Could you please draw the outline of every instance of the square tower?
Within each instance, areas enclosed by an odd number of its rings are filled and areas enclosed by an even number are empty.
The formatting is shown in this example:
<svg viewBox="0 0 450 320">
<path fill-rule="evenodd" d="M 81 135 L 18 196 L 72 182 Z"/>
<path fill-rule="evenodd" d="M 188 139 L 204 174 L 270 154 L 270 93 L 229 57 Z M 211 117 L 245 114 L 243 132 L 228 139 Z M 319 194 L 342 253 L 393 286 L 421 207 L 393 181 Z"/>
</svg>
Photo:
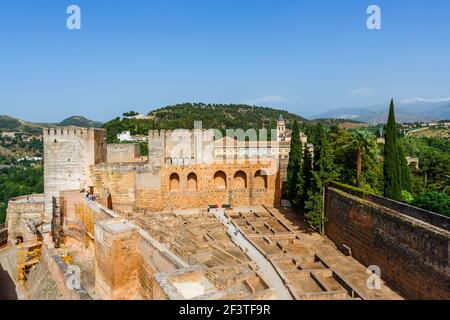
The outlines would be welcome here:
<svg viewBox="0 0 450 320">
<path fill-rule="evenodd" d="M 53 211 L 53 197 L 59 197 L 60 191 L 77 190 L 82 191 L 93 185 L 91 181 L 91 166 L 106 161 L 107 146 L 106 139 L 106 130 L 100 129 L 67 127 L 61 128 L 44 129 L 43 135 L 44 145 L 44 182 L 45 204 L 45 223 L 50 223 Z"/>
</svg>

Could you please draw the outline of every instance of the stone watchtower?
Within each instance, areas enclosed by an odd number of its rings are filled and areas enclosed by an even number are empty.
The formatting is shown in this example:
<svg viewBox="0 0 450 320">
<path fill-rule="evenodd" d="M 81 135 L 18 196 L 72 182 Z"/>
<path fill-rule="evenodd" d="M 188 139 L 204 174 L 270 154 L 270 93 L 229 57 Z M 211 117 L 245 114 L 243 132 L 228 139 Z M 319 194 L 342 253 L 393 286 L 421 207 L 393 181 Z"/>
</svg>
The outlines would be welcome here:
<svg viewBox="0 0 450 320">
<path fill-rule="evenodd" d="M 283 141 L 285 141 L 285 137 L 286 125 L 285 121 L 281 113 L 277 121 L 277 140 L 278 142 Z"/>
<path fill-rule="evenodd" d="M 106 161 L 107 146 L 106 139 L 106 130 L 102 129 L 93 129 L 69 127 L 44 129 L 43 135 L 44 147 L 44 182 L 45 204 L 45 223 L 51 222 L 54 203 L 54 199 L 59 197 L 61 191 L 79 191 L 88 190 L 92 186 L 91 177 L 91 166 Z"/>
</svg>

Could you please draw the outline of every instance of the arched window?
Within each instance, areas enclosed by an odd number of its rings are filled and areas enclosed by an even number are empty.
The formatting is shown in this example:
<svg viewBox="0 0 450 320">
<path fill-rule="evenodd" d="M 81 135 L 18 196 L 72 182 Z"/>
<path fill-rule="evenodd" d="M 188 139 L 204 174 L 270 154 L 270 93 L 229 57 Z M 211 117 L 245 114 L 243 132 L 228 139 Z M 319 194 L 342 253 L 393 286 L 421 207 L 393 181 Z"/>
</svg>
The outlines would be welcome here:
<svg viewBox="0 0 450 320">
<path fill-rule="evenodd" d="M 247 187 L 247 176 L 245 172 L 241 171 L 237 171 L 234 176 L 233 187 L 236 189 L 246 189 Z"/>
<path fill-rule="evenodd" d="M 260 170 L 256 172 L 254 176 L 254 188 L 257 189 L 267 189 L 267 177 L 266 173 L 261 170 Z"/>
<path fill-rule="evenodd" d="M 225 189 L 227 188 L 226 175 L 223 171 L 219 171 L 215 173 L 214 178 L 214 184 L 215 188 L 220 189 Z"/>
<path fill-rule="evenodd" d="M 198 190 L 197 181 L 197 175 L 194 173 L 190 173 L 187 178 L 187 185 L 188 191 L 196 191 Z"/>
<path fill-rule="evenodd" d="M 179 191 L 180 183 L 180 179 L 178 174 L 174 173 L 170 175 L 170 191 Z"/>
</svg>

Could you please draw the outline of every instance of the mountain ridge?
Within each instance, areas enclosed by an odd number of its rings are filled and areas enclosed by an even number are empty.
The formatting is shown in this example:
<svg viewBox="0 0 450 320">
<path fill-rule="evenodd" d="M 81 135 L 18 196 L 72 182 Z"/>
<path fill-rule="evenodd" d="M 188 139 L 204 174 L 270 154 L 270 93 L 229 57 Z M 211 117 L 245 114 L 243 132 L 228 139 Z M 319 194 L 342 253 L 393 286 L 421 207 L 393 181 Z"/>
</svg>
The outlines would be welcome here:
<svg viewBox="0 0 450 320">
<path fill-rule="evenodd" d="M 0 115 L 0 131 L 5 132 L 18 132 L 30 134 L 38 134 L 42 132 L 42 129 L 56 126 L 57 127 L 65 126 L 88 127 L 101 127 L 103 123 L 96 121 L 88 119 L 82 116 L 73 116 L 69 117 L 58 123 L 36 123 L 20 119 L 12 116 L 4 115 Z"/>
<path fill-rule="evenodd" d="M 444 120 L 450 120 L 450 101 L 442 100 L 444 101 L 430 102 L 417 99 L 418 100 L 407 100 L 396 104 L 396 118 L 398 122 L 420 122 Z M 375 106 L 350 108 L 339 108 L 331 109 L 315 116 L 311 119 L 327 118 L 348 119 L 362 122 L 377 123 L 386 123 L 388 115 L 388 105 L 373 105 Z"/>
</svg>

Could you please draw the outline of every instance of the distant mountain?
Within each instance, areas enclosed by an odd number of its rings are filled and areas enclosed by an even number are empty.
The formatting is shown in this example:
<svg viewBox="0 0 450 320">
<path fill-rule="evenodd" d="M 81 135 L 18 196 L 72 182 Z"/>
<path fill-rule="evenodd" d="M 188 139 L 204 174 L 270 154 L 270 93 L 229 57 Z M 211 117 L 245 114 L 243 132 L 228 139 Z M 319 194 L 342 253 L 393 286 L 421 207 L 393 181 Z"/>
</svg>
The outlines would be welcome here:
<svg viewBox="0 0 450 320">
<path fill-rule="evenodd" d="M 410 99 L 396 104 L 396 118 L 397 122 L 415 122 L 441 120 L 446 120 L 450 119 L 450 100 L 442 99 L 442 101 L 434 101 L 430 102 L 423 99 Z M 314 119 L 325 118 L 352 119 L 350 120 L 373 123 L 387 123 L 389 104 L 384 105 L 378 105 L 365 108 L 340 108 L 327 111 L 314 117 Z"/>
<path fill-rule="evenodd" d="M 96 121 L 91 120 L 81 116 L 72 116 L 58 123 L 58 126 L 70 126 L 85 127 L 89 128 L 94 127 L 92 128 L 97 128 L 102 127 L 103 123 Z"/>
<path fill-rule="evenodd" d="M 25 121 L 12 117 L 4 115 L 0 117 L 0 131 L 15 132 L 20 132 L 32 134 L 36 134 L 40 133 L 45 126 L 42 124 L 38 124 Z"/>
<path fill-rule="evenodd" d="M 0 116 L 0 131 L 11 132 L 18 132 L 32 134 L 37 134 L 42 133 L 42 129 L 51 127 L 60 126 L 66 126 L 89 127 L 102 127 L 102 122 L 93 121 L 81 116 L 73 116 L 66 119 L 58 123 L 35 123 L 26 121 L 9 116 L 5 115 Z"/>
<path fill-rule="evenodd" d="M 332 109 L 320 114 L 313 117 L 313 119 L 333 119 L 331 118 L 340 119 L 344 119 L 360 121 L 364 121 L 363 118 L 373 113 L 373 111 L 367 108 L 335 108 L 337 109 Z"/>
</svg>

